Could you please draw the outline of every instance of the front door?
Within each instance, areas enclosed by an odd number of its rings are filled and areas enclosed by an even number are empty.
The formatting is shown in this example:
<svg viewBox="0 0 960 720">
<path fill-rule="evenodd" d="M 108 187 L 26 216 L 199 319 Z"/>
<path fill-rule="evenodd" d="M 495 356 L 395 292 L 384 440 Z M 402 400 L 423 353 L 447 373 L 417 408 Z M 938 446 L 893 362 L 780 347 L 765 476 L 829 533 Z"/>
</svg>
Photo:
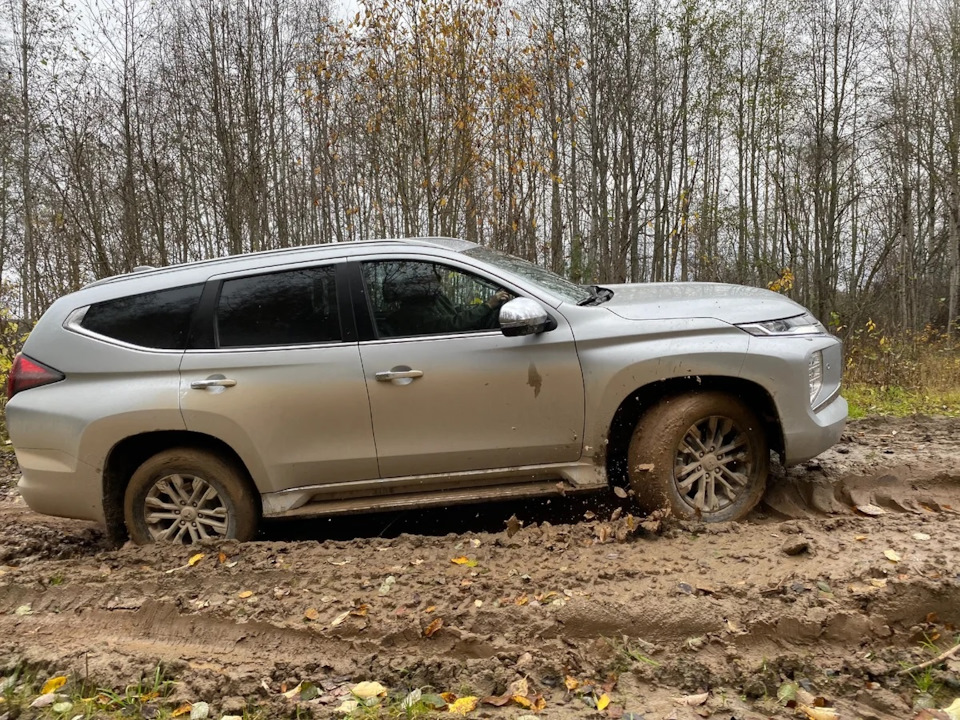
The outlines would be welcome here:
<svg viewBox="0 0 960 720">
<path fill-rule="evenodd" d="M 584 417 L 583 381 L 571 329 L 562 317 L 556 316 L 558 326 L 549 332 L 525 337 L 504 337 L 497 327 L 498 305 L 515 293 L 469 269 L 430 261 L 398 258 L 361 263 L 363 284 L 377 338 L 360 341 L 360 353 L 368 390 L 381 478 L 571 462 L 580 458 Z"/>
</svg>

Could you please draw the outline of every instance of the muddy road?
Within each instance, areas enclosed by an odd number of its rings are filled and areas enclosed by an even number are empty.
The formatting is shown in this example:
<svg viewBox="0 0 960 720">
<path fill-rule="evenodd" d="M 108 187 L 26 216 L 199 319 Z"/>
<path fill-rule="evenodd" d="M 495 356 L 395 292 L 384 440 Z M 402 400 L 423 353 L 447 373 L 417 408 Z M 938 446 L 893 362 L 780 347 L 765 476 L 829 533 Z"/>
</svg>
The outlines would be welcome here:
<svg viewBox="0 0 960 720">
<path fill-rule="evenodd" d="M 838 447 L 777 479 L 760 509 L 746 522 L 711 526 L 630 515 L 628 503 L 615 496 L 473 506 L 449 510 L 266 525 L 259 542 L 213 544 L 189 550 L 128 546 L 112 550 L 96 526 L 33 515 L 11 489 L 16 473 L 8 469 L 0 488 L 0 674 L 19 663 L 43 675 L 65 674 L 116 689 L 160 668 L 173 682 L 162 707 L 206 701 L 214 718 L 256 710 L 268 717 L 334 717 L 358 681 L 382 683 L 381 717 L 396 716 L 402 699 L 415 688 L 481 699 L 469 717 L 514 718 L 534 713 L 544 718 L 598 717 L 648 719 L 811 717 L 795 701 L 778 703 L 778 691 L 795 693 L 822 717 L 912 719 L 920 706 L 947 707 L 960 693 L 960 654 L 909 674 L 903 670 L 934 658 L 960 641 L 960 419 L 916 418 L 852 422 Z M 352 716 L 376 717 L 376 711 L 362 708 Z"/>
</svg>

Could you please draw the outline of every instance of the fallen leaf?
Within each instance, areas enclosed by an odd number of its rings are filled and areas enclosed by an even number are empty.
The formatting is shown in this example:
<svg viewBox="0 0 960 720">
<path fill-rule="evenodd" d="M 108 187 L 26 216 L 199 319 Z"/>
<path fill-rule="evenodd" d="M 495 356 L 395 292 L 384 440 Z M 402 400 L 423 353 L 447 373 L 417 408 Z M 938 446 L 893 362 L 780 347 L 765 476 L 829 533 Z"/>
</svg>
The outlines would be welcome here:
<svg viewBox="0 0 960 720">
<path fill-rule="evenodd" d="M 778 701 L 784 704 L 791 701 L 796 701 L 799 688 L 798 684 L 794 682 L 785 682 L 778 687 L 777 696 Z"/>
<path fill-rule="evenodd" d="M 24 616 L 32 614 L 32 609 L 31 604 L 28 603 L 17 607 L 15 611 L 15 615 L 20 616 Z"/>
<path fill-rule="evenodd" d="M 678 704 L 693 707 L 697 707 L 703 705 L 709 698 L 709 692 L 702 693 L 684 696 L 680 698 L 676 698 L 675 700 Z"/>
<path fill-rule="evenodd" d="M 288 699 L 292 699 L 300 693 L 302 687 L 302 683 L 297 685 L 297 686 L 290 690 L 282 693 L 283 696 Z"/>
<path fill-rule="evenodd" d="M 386 688 L 378 682 L 365 681 L 358 684 L 351 689 L 352 694 L 362 699 L 366 699 L 383 695 L 386 693 Z"/>
<path fill-rule="evenodd" d="M 527 594 L 523 594 L 518 597 L 514 601 L 517 606 L 521 606 L 525 605 L 529 602 L 529 598 Z"/>
<path fill-rule="evenodd" d="M 883 554 L 886 558 L 892 562 L 897 563 L 901 561 L 901 556 L 895 551 L 891 549 L 886 549 Z"/>
<path fill-rule="evenodd" d="M 61 715 L 65 714 L 71 711 L 74 706 L 72 702 L 66 701 L 61 701 L 53 704 L 51 708 L 54 713 Z"/>
<path fill-rule="evenodd" d="M 384 596 L 388 594 L 393 586 L 396 582 L 395 576 L 391 575 L 385 578 L 381 585 L 379 589 L 379 595 Z"/>
<path fill-rule="evenodd" d="M 337 708 L 336 712 L 343 714 L 350 714 L 359 708 L 359 704 L 358 700 L 353 699 L 349 699 L 342 702 L 340 706 Z"/>
<path fill-rule="evenodd" d="M 912 538 L 916 540 L 923 541 L 929 540 L 932 537 L 928 534 L 920 532 L 912 533 Z"/>
<path fill-rule="evenodd" d="M 596 700 L 596 704 L 597 710 L 602 712 L 610 703 L 610 699 L 608 695 L 604 693 Z"/>
<path fill-rule="evenodd" d="M 884 588 L 887 584 L 887 580 L 884 578 L 871 578 L 869 582 L 872 586 L 880 588 Z"/>
<path fill-rule="evenodd" d="M 209 715 L 209 707 L 208 703 L 200 701 L 200 702 L 193 703 L 190 713 L 190 720 L 205 720 Z"/>
<path fill-rule="evenodd" d="M 31 708 L 43 708 L 53 704 L 56 698 L 56 694 L 53 692 L 40 695 L 30 705 Z"/>
<path fill-rule="evenodd" d="M 522 527 L 522 522 L 517 519 L 516 515 L 513 515 L 505 522 L 506 526 L 506 532 L 508 539 L 514 536 Z"/>
<path fill-rule="evenodd" d="M 478 565 L 478 561 L 474 559 L 470 559 L 465 556 L 459 556 L 461 557 L 452 558 L 451 561 L 456 564 L 465 566 L 470 567 L 475 567 Z"/>
<path fill-rule="evenodd" d="M 189 558 L 188 562 L 188 566 L 191 567 L 195 566 L 198 563 L 205 557 L 204 553 L 197 553 Z"/>
<path fill-rule="evenodd" d="M 869 536 L 867 535 L 857 535 L 853 538 L 857 541 L 862 541 L 860 542 L 867 540 Z"/>
<path fill-rule="evenodd" d="M 499 707 L 506 705 L 510 701 L 511 697 L 509 693 L 499 696 L 490 696 L 483 698 L 481 702 L 484 704 Z"/>
<path fill-rule="evenodd" d="M 466 696 L 458 699 L 448 706 L 448 712 L 454 714 L 464 716 L 476 709 L 478 698 L 474 696 Z"/>
<path fill-rule="evenodd" d="M 442 710 L 448 705 L 445 699 L 439 695 L 430 693 L 431 694 L 424 694 L 421 698 L 421 702 L 429 708 L 435 710 Z"/>
<path fill-rule="evenodd" d="M 350 611 L 345 611 L 338 615 L 337 615 L 331 623 L 331 627 L 336 627 L 343 623 L 350 615 Z"/>
<path fill-rule="evenodd" d="M 425 637 L 430 637 L 440 630 L 443 625 L 443 619 L 439 617 L 434 620 L 424 629 L 423 633 Z"/>
<path fill-rule="evenodd" d="M 255 594 L 250 590 L 246 590 L 239 593 L 238 592 L 238 597 L 241 599 L 246 599 L 251 597 Z"/>
<path fill-rule="evenodd" d="M 350 615 L 358 617 L 365 617 L 369 610 L 370 605 L 363 603 L 349 611 Z"/>
<path fill-rule="evenodd" d="M 515 703 L 525 708 L 529 709 L 533 707 L 533 702 L 524 695 L 513 695 L 510 699 Z"/>
<path fill-rule="evenodd" d="M 856 510 L 865 515 L 874 517 L 886 514 L 886 510 L 874 504 L 855 505 Z"/>
<path fill-rule="evenodd" d="M 960 720 L 960 698 L 955 698 L 951 704 L 951 705 L 943 709 L 946 714 L 950 716 L 951 720 Z"/>
<path fill-rule="evenodd" d="M 435 605 L 431 605 L 426 608 L 424 612 L 428 613 L 432 613 L 433 612 L 437 609 Z"/>
<path fill-rule="evenodd" d="M 171 717 L 178 717 L 190 713 L 192 705 L 191 703 L 183 703 L 172 712 Z"/>
<path fill-rule="evenodd" d="M 628 496 L 627 492 L 624 488 L 616 485 L 613 489 L 614 494 L 618 497 L 625 500 Z"/>
<path fill-rule="evenodd" d="M 420 702 L 422 695 L 422 691 L 420 688 L 416 688 L 408 693 L 407 695 L 401 703 L 401 709 L 403 710 L 408 711 L 415 705 Z"/>
<path fill-rule="evenodd" d="M 457 694 L 450 692 L 441 692 L 440 696 L 446 704 L 451 704 L 457 700 Z"/>
<path fill-rule="evenodd" d="M 304 618 L 308 620 L 315 621 L 319 618 L 319 613 L 316 608 L 311 607 L 304 611 Z"/>
<path fill-rule="evenodd" d="M 54 692 L 67 683 L 67 677 L 63 676 L 57 676 L 47 680 L 42 687 L 41 692 L 42 695 Z"/>
<path fill-rule="evenodd" d="M 839 715 L 833 708 L 821 707 L 812 707 L 802 704 L 798 704 L 798 709 L 800 710 L 807 716 L 808 720 L 839 720 Z"/>
<path fill-rule="evenodd" d="M 218 554 L 218 563 L 223 564 L 227 562 L 227 558 L 226 554 L 222 551 L 221 550 Z"/>
</svg>

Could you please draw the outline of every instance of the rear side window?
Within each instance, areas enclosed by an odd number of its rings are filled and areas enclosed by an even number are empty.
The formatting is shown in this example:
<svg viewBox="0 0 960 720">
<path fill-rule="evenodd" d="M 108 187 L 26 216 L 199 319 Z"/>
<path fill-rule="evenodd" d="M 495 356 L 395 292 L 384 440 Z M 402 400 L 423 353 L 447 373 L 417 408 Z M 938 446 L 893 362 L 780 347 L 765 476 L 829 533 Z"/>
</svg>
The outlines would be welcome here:
<svg viewBox="0 0 960 720">
<path fill-rule="evenodd" d="M 223 281 L 216 315 L 218 344 L 221 348 L 293 345 L 339 341 L 342 337 L 337 307 L 334 265 L 278 272 Z"/>
<path fill-rule="evenodd" d="M 123 297 L 91 305 L 84 316 L 81 325 L 84 329 L 110 338 L 146 348 L 184 350 L 186 346 L 192 314 L 198 303 L 202 290 L 202 284 L 187 286 Z"/>
</svg>

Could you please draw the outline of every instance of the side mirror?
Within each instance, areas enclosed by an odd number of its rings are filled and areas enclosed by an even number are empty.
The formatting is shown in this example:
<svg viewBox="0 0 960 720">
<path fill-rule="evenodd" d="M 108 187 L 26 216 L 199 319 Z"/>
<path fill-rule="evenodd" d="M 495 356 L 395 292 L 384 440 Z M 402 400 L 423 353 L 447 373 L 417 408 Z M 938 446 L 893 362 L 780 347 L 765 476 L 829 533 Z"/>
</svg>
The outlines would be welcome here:
<svg viewBox="0 0 960 720">
<path fill-rule="evenodd" d="M 503 335 L 510 337 L 538 334 L 556 327 L 556 323 L 539 303 L 529 298 L 519 297 L 508 301 L 501 306 L 499 317 L 499 322 Z"/>
</svg>

